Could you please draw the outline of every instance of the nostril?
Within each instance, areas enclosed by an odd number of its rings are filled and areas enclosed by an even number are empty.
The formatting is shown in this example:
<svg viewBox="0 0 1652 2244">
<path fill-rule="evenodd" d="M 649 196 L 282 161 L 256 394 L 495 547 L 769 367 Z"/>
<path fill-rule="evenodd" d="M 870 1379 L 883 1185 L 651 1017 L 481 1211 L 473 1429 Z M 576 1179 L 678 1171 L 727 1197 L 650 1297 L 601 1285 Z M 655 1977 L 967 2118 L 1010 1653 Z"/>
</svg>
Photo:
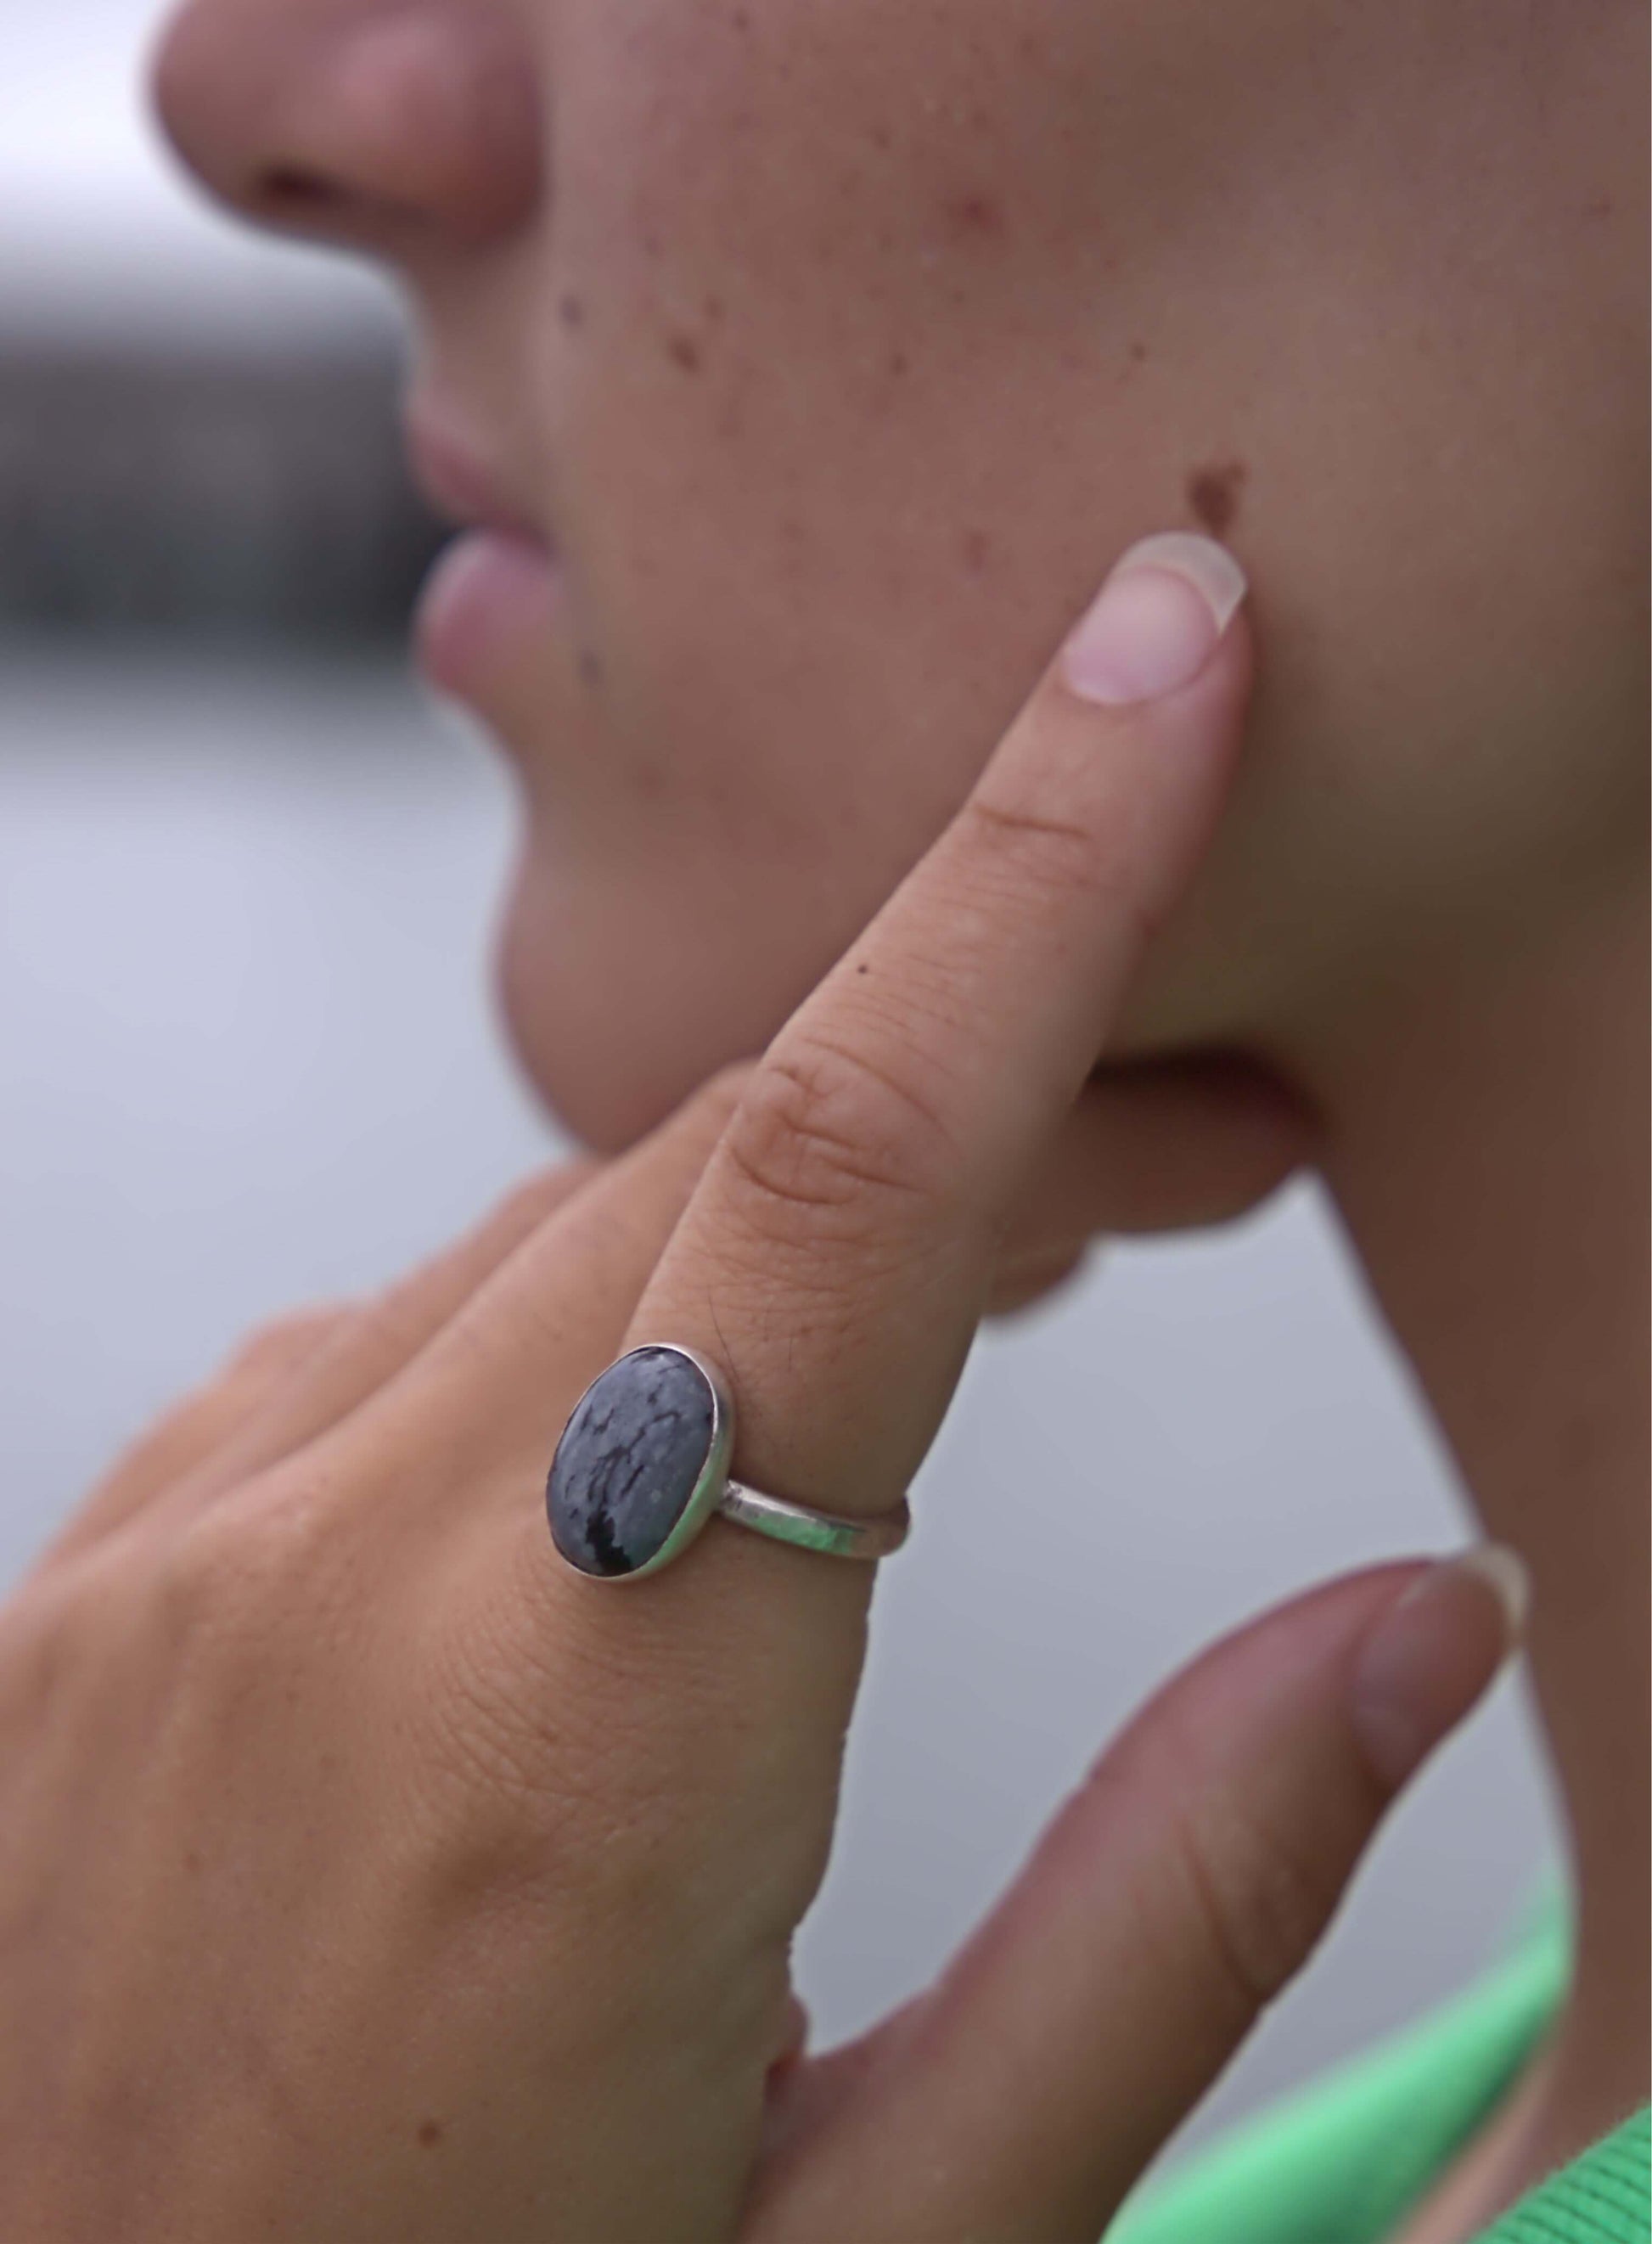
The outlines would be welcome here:
<svg viewBox="0 0 1652 2244">
<path fill-rule="evenodd" d="M 257 183 L 260 201 L 273 213 L 284 212 L 324 213 L 336 212 L 354 199 L 325 174 L 289 165 L 272 166 L 261 174 Z"/>
<path fill-rule="evenodd" d="M 184 0 L 151 72 L 157 107 L 178 151 L 219 196 L 270 227 L 394 259 L 496 240 L 533 219 L 541 189 L 541 116 L 534 56 L 509 0 Z"/>
<path fill-rule="evenodd" d="M 417 204 L 383 194 L 362 193 L 325 170 L 283 161 L 266 167 L 255 175 L 246 204 L 263 222 L 291 232 L 319 234 L 341 241 L 353 240 L 367 247 L 393 247 L 397 240 L 429 230 L 429 214 Z"/>
</svg>

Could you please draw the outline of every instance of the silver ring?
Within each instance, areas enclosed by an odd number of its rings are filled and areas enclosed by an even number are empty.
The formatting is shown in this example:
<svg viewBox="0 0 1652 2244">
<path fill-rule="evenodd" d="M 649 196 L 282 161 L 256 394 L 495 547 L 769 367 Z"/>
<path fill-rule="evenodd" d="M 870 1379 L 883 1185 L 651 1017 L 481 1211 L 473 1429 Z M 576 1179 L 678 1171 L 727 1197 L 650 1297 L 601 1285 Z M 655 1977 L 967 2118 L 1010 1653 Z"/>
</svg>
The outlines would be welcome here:
<svg viewBox="0 0 1652 2244">
<path fill-rule="evenodd" d="M 607 1581 L 630 1581 L 657 1571 L 682 1553 L 714 1513 L 776 1540 L 827 1556 L 874 1561 L 900 1547 L 910 1528 L 910 1514 L 905 1499 L 891 1512 L 864 1522 L 822 1511 L 749 1487 L 728 1477 L 735 1430 L 732 1397 L 718 1368 L 691 1349 L 657 1343 L 631 1350 L 598 1375 L 576 1404 L 558 1442 L 546 1484 L 546 1510 L 553 1541 L 560 1555 L 580 1571 Z"/>
</svg>

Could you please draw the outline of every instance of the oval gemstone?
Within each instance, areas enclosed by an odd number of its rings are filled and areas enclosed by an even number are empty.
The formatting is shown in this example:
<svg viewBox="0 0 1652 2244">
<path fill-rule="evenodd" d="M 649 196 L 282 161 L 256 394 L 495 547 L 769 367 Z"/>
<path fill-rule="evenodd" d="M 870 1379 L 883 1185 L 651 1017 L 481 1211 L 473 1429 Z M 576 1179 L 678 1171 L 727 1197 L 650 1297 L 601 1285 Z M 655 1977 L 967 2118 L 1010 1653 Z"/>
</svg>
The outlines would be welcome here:
<svg viewBox="0 0 1652 2244">
<path fill-rule="evenodd" d="M 589 1574 L 610 1577 L 633 1573 L 657 1556 L 688 1506 L 711 1452 L 714 1402 L 707 1379 L 689 1358 L 666 1347 L 644 1347 L 617 1360 L 592 1383 L 577 1406 L 557 1445 L 547 1484 L 547 1511 L 555 1546 L 571 1564 Z"/>
</svg>

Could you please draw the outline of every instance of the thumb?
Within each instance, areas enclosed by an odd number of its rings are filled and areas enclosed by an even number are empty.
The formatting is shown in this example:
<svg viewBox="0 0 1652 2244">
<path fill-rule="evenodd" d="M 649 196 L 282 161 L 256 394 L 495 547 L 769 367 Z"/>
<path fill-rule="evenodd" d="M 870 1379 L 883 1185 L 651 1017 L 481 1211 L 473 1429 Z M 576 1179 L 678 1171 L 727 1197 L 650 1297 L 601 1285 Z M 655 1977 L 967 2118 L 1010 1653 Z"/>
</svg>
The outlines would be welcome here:
<svg viewBox="0 0 1652 2244">
<path fill-rule="evenodd" d="M 850 2235 L 874 2244 L 1094 2244 L 1143 2169 L 1316 1946 L 1388 1804 L 1428 1754 L 1477 1702 L 1518 1640 L 1525 1599 L 1525 1571 L 1514 1553 L 1492 1545 L 1442 1564 L 1392 1564 L 1312 1590 L 1221 1640 L 1177 1676 L 1122 1734 L 1050 1826 L 1022 1876 L 934 1987 L 853 2045 L 791 2068 L 775 2083 L 768 2160 L 747 2232 L 752 2244 L 817 2244 Z"/>
</svg>

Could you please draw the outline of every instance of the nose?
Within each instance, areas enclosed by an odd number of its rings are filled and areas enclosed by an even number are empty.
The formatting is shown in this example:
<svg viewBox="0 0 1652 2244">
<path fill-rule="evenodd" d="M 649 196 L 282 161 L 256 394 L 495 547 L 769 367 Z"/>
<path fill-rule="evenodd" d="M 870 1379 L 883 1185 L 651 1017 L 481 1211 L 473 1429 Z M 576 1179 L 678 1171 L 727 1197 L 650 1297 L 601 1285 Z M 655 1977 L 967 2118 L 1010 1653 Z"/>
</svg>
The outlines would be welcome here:
<svg viewBox="0 0 1652 2244">
<path fill-rule="evenodd" d="M 262 226 L 412 262 L 449 250 L 485 245 L 516 232 L 535 214 L 541 192 L 541 112 L 534 56 L 521 26 L 497 0 L 190 0 L 172 19 L 153 60 L 152 89 L 161 123 L 180 156 L 214 194 Z"/>
</svg>

